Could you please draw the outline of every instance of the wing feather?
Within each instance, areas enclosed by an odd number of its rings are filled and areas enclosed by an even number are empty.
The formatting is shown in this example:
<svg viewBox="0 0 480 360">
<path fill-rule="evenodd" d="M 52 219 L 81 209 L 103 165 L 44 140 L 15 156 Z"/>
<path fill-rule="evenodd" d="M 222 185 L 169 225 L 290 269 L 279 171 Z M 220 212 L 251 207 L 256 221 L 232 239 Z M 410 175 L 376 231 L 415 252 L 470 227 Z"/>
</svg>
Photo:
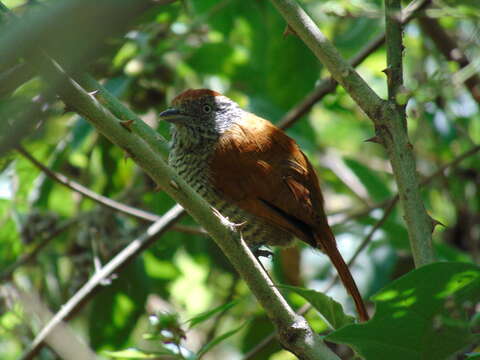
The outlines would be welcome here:
<svg viewBox="0 0 480 360">
<path fill-rule="evenodd" d="M 217 189 L 232 201 L 236 202 L 241 208 L 265 219 L 311 244 L 313 240 L 311 229 L 316 229 L 322 224 L 326 224 L 326 219 L 323 210 L 323 199 L 313 167 L 294 141 L 282 131 L 269 122 L 250 113 L 240 123 L 232 125 L 220 138 L 210 165 L 211 169 L 212 179 Z"/>
</svg>

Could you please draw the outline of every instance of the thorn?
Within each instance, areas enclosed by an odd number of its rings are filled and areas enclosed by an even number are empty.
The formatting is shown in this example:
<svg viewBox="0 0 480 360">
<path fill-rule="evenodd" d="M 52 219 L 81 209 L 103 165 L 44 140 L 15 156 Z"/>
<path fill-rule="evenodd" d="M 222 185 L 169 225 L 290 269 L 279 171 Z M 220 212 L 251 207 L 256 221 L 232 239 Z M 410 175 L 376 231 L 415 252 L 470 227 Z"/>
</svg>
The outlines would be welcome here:
<svg viewBox="0 0 480 360">
<path fill-rule="evenodd" d="M 368 139 L 364 140 L 364 142 L 369 142 L 381 144 L 382 143 L 381 139 L 378 136 L 374 136 Z"/>
<path fill-rule="evenodd" d="M 443 227 L 447 227 L 445 225 L 438 220 L 434 219 L 435 218 L 430 217 L 431 225 L 431 229 L 432 233 L 433 233 L 437 225 L 438 227 L 439 225 Z"/>
<path fill-rule="evenodd" d="M 287 24 L 284 31 L 282 35 L 285 37 L 288 37 L 286 36 L 291 35 L 298 36 L 296 32 L 290 27 L 291 26 Z"/>
<path fill-rule="evenodd" d="M 94 96 L 97 95 L 99 92 L 99 90 L 93 90 L 95 91 L 88 92 L 88 95 L 92 97 L 96 97 Z"/>
<path fill-rule="evenodd" d="M 174 180 L 170 180 L 169 185 L 170 183 L 170 186 L 176 190 L 179 190 L 180 189 L 178 185 Z"/>
<path fill-rule="evenodd" d="M 120 125 L 122 125 L 126 130 L 130 132 L 132 131 L 131 127 L 134 122 L 135 121 L 131 119 L 131 120 L 120 121 Z"/>
<path fill-rule="evenodd" d="M 153 190 L 153 192 L 158 192 L 162 190 L 161 186 L 158 184 L 156 184 Z"/>
<path fill-rule="evenodd" d="M 386 68 L 382 70 L 382 72 L 387 75 L 388 78 L 391 74 L 392 69 L 389 67 Z"/>
</svg>

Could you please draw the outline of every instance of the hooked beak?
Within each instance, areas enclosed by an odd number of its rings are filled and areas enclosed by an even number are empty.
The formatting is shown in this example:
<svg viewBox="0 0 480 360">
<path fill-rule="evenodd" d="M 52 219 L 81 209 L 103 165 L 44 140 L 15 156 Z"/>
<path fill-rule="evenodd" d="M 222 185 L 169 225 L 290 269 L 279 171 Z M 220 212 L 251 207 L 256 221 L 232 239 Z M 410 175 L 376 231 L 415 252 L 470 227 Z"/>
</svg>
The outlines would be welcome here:
<svg viewBox="0 0 480 360">
<path fill-rule="evenodd" d="M 175 124 L 184 124 L 188 122 L 192 121 L 192 117 L 186 114 L 181 113 L 178 109 L 172 108 L 170 108 L 160 113 L 159 116 L 162 119 L 168 122 Z"/>
</svg>

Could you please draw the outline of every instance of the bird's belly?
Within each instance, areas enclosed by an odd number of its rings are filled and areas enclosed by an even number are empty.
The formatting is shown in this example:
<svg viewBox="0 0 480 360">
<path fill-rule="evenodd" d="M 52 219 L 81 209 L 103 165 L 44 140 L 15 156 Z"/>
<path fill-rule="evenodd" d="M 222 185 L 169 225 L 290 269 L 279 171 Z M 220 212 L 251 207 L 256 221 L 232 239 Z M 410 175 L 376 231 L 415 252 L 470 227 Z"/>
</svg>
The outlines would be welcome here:
<svg viewBox="0 0 480 360">
<path fill-rule="evenodd" d="M 208 172 L 208 163 L 207 159 L 199 159 L 194 155 L 184 154 L 177 156 L 175 152 L 170 152 L 169 163 L 186 182 L 200 195 L 232 223 L 239 224 L 245 224 L 240 227 L 241 234 L 249 246 L 254 249 L 262 245 L 286 246 L 291 244 L 293 240 L 293 236 L 287 232 L 277 227 L 271 225 L 264 220 L 244 210 L 231 201 L 225 198 L 215 189 L 211 183 Z M 199 166 L 200 162 L 206 165 Z"/>
</svg>

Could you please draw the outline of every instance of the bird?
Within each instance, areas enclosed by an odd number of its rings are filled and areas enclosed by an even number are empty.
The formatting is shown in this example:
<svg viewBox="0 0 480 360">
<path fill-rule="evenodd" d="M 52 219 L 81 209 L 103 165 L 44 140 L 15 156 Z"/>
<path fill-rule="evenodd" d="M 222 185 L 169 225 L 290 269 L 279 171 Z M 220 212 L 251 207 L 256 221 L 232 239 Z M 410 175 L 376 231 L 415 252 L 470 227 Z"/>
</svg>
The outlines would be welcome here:
<svg viewBox="0 0 480 360">
<path fill-rule="evenodd" d="M 333 264 L 347 291 L 353 299 L 360 321 L 368 321 L 369 316 L 357 286 L 337 247 L 335 237 L 328 223 L 324 208 L 324 200 L 317 176 L 312 165 L 295 140 L 269 121 L 243 109 L 234 101 L 218 92 L 208 89 L 187 89 L 172 99 L 172 106 L 159 114 L 160 119 L 171 123 L 171 145 L 168 162 L 185 181 L 217 211 L 232 223 L 241 224 L 241 234 L 247 244 L 254 252 L 262 246 L 291 246 L 296 238 L 325 253 Z"/>
</svg>

